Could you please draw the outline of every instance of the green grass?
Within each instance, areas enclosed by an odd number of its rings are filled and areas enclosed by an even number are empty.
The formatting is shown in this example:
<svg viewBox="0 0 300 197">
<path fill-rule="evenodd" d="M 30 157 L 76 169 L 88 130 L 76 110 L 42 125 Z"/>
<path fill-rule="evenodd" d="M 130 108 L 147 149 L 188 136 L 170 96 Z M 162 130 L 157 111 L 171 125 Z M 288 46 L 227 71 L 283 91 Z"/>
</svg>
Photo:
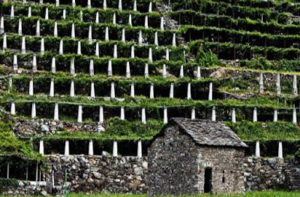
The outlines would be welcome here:
<svg viewBox="0 0 300 197">
<path fill-rule="evenodd" d="M 264 191 L 262 192 L 249 192 L 242 194 L 224 194 L 212 195 L 208 194 L 198 195 L 184 195 L 181 197 L 209 197 L 207 196 L 216 197 L 298 197 L 300 196 L 300 192 L 295 192 L 275 191 Z M 138 195 L 130 194 L 92 194 L 90 195 L 84 194 L 78 193 L 80 194 L 70 194 L 69 197 L 147 197 L 147 195 L 145 194 L 136 194 Z M 24 197 L 34 197 L 32 196 L 21 196 Z M 2 196 L 5 197 L 12 197 L 10 196 Z"/>
</svg>

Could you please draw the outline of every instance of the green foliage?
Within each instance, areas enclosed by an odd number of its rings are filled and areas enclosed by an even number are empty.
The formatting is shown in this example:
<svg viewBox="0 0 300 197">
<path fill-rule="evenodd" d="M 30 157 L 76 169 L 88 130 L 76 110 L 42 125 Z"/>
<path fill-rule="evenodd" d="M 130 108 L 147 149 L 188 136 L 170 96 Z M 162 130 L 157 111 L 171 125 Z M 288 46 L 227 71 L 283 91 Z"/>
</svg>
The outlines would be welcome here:
<svg viewBox="0 0 300 197">
<path fill-rule="evenodd" d="M 215 54 L 210 50 L 207 52 L 206 53 L 202 47 L 200 47 L 196 57 L 197 64 L 198 63 L 203 67 L 210 67 L 214 66 L 219 65 L 221 64 L 216 55 L 217 54 Z"/>
<path fill-rule="evenodd" d="M 263 141 L 277 140 L 284 141 L 292 141 L 299 140 L 300 138 L 300 130 L 298 126 L 292 123 L 282 122 L 263 122 L 265 123 L 260 122 L 240 121 L 241 122 L 234 123 L 230 122 L 226 122 L 227 125 L 233 129 L 242 140 L 247 141 L 254 141 L 258 140 Z"/>
<path fill-rule="evenodd" d="M 15 179 L 10 179 L 0 178 L 0 193 L 6 189 L 7 188 L 17 188 L 18 186 L 19 185 L 17 180 Z"/>
</svg>

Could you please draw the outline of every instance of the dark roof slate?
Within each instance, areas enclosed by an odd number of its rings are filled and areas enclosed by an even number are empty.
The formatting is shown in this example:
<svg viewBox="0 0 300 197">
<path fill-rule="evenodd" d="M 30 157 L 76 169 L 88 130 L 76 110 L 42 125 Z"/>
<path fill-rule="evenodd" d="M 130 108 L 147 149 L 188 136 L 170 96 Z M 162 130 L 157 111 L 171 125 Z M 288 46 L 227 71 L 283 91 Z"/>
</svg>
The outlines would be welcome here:
<svg viewBox="0 0 300 197">
<path fill-rule="evenodd" d="M 173 118 L 170 120 L 170 124 L 175 123 L 185 132 L 198 144 L 200 145 L 215 146 L 241 147 L 244 148 L 248 147 L 229 127 L 220 122 L 214 122 L 207 120 L 194 120 L 183 118 Z"/>
</svg>

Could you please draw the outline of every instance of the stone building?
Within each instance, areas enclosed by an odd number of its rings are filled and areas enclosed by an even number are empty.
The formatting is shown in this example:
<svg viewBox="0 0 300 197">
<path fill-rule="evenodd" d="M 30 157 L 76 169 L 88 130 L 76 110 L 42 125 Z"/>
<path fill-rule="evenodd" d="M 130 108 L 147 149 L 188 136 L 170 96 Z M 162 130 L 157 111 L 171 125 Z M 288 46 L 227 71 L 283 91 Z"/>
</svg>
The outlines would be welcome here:
<svg viewBox="0 0 300 197">
<path fill-rule="evenodd" d="M 207 193 L 235 193 L 244 191 L 243 168 L 244 150 L 247 146 L 237 136 L 231 129 L 220 122 L 215 122 L 204 120 L 193 120 L 181 118 L 174 118 L 169 122 L 153 140 L 148 152 L 148 171 L 147 182 L 149 195 L 180 194 Z"/>
</svg>

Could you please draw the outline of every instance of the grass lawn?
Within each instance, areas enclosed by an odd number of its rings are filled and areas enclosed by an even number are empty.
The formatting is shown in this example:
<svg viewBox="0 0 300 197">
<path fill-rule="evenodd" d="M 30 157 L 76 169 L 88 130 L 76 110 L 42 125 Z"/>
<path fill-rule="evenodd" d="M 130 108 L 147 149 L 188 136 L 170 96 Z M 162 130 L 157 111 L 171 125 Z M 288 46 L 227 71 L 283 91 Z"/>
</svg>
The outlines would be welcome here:
<svg viewBox="0 0 300 197">
<path fill-rule="evenodd" d="M 263 192 L 249 192 L 242 194 L 226 194 L 212 195 L 208 194 L 198 195 L 187 195 L 181 197 L 209 197 L 207 196 L 216 197 L 300 197 L 300 191 L 296 192 L 272 191 L 265 191 Z M 147 197 L 147 195 L 142 195 L 124 194 L 89 194 L 91 195 L 86 194 L 82 194 L 78 193 L 80 194 L 69 194 L 69 197 Z M 19 196 L 22 197 L 38 197 L 36 196 Z M 5 197 L 13 197 L 11 196 L 2 196 Z"/>
</svg>

